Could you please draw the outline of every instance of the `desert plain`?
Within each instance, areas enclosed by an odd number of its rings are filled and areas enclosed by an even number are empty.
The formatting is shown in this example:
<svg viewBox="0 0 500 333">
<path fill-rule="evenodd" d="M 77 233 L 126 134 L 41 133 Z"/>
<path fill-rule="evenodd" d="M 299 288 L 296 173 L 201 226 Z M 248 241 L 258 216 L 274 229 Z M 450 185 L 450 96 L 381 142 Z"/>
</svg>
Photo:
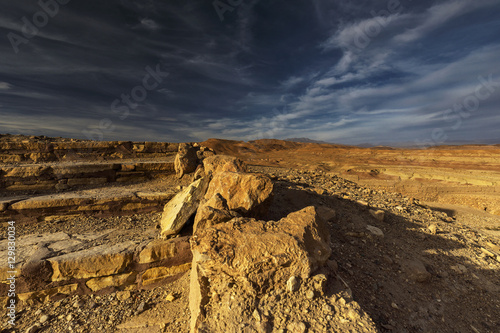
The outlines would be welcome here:
<svg viewBox="0 0 500 333">
<path fill-rule="evenodd" d="M 363 148 L 350 146 L 265 139 L 247 142 L 212 139 L 194 144 L 202 152 L 198 165 L 203 165 L 204 154 L 237 158 L 244 167 L 219 171 L 215 167 L 206 192 L 223 193 L 215 208 L 206 204 L 214 197 L 205 197 L 193 207 L 185 195 L 181 205 L 191 205 L 185 226 L 164 238 L 164 208 L 193 187 L 198 169 L 178 177 L 175 169 L 179 143 L 114 141 L 108 142 L 4 134 L 0 138 L 0 205 L 2 232 L 2 332 L 300 332 L 497 332 L 500 322 L 500 145 L 436 146 L 421 150 L 384 147 Z M 8 325 L 7 230 L 14 220 L 16 233 L 16 325 Z M 234 203 L 242 192 L 257 204 L 244 210 Z M 284 235 L 292 235 L 286 246 L 297 250 L 282 253 L 270 243 L 285 240 Z M 201 230 L 200 206 L 212 210 Z M 252 180 L 231 183 L 223 174 Z M 305 222 L 303 233 L 293 234 L 291 230 Z M 211 253 L 208 263 L 200 259 L 200 253 Z M 201 301 L 192 290 L 200 288 Z M 259 246 L 267 247 L 260 259 Z M 198 321 L 192 319 L 202 311 Z"/>
</svg>

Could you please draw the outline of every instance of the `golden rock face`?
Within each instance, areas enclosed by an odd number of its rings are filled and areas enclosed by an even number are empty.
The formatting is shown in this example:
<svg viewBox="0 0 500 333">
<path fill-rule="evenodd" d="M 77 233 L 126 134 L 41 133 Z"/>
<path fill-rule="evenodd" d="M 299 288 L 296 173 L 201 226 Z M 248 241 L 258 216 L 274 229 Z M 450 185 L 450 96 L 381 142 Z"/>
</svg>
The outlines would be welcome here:
<svg viewBox="0 0 500 333">
<path fill-rule="evenodd" d="M 160 223 L 161 231 L 161 235 L 164 237 L 177 234 L 187 222 L 189 219 L 196 211 L 200 202 L 205 195 L 209 182 L 209 178 L 205 177 L 194 182 L 180 192 L 165 205 Z"/>
</svg>

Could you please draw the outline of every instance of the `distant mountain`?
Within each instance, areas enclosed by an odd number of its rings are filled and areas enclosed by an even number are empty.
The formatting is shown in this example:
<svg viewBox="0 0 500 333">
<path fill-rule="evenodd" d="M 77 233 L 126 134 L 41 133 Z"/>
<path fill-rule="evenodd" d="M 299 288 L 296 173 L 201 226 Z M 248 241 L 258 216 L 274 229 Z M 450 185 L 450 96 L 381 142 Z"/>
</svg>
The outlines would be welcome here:
<svg viewBox="0 0 500 333">
<path fill-rule="evenodd" d="M 369 143 L 362 143 L 360 144 L 353 145 L 355 146 L 363 148 L 371 148 L 377 146 Z"/>
<path fill-rule="evenodd" d="M 288 141 L 302 143 L 309 143 L 326 144 L 331 144 L 330 142 L 320 141 L 307 138 L 286 138 L 288 139 L 284 139 L 284 141 Z"/>
</svg>

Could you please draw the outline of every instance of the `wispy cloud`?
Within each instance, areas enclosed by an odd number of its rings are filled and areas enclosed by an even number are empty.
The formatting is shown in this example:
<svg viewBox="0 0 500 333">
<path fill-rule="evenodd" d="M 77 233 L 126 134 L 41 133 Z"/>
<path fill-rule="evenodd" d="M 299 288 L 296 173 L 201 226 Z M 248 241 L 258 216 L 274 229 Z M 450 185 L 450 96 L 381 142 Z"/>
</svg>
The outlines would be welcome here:
<svg viewBox="0 0 500 333">
<path fill-rule="evenodd" d="M 491 0 L 482 0 L 473 2 L 466 0 L 453 0 L 437 4 L 431 7 L 425 12 L 421 14 L 415 14 L 414 16 L 419 22 L 417 26 L 412 28 L 409 28 L 404 32 L 394 37 L 394 41 L 407 43 L 419 39 L 438 28 L 444 25 L 449 21 L 471 11 L 477 10 L 479 8 L 498 4 L 498 2 Z"/>
<path fill-rule="evenodd" d="M 0 82 L 0 90 L 6 90 L 11 89 L 11 85 L 9 83 L 5 82 Z"/>
<path fill-rule="evenodd" d="M 285 90 L 295 86 L 300 83 L 305 81 L 305 78 L 303 77 L 292 76 L 290 77 L 281 83 L 282 86 Z"/>
<path fill-rule="evenodd" d="M 142 26 L 143 27 L 149 30 L 155 31 L 159 29 L 160 29 L 160 25 L 158 23 L 151 19 L 147 18 L 143 18 L 140 22 Z"/>
<path fill-rule="evenodd" d="M 369 42 L 368 40 L 380 34 L 384 31 L 385 34 L 392 31 L 395 27 L 400 28 L 403 22 L 407 21 L 411 15 L 407 14 L 394 13 L 388 16 L 377 16 L 355 22 L 350 22 L 342 24 L 327 40 L 320 44 L 320 47 L 325 50 L 330 50 L 336 48 L 351 50 L 355 49 L 359 50 L 363 49 L 365 44 Z"/>
</svg>

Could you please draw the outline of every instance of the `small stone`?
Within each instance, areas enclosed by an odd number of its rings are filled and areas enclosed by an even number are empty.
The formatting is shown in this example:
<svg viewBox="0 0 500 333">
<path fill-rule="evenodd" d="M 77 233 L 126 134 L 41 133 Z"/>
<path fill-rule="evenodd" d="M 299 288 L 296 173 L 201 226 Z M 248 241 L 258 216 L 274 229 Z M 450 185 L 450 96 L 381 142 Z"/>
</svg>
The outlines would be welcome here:
<svg viewBox="0 0 500 333">
<path fill-rule="evenodd" d="M 145 306 L 145 302 L 143 300 L 139 305 L 137 309 L 137 312 L 140 313 L 144 311 Z"/>
<path fill-rule="evenodd" d="M 116 293 L 116 298 L 121 301 L 124 301 L 130 298 L 131 296 L 131 295 L 130 291 L 120 291 Z"/>
<path fill-rule="evenodd" d="M 499 246 L 495 244 L 490 242 L 486 242 L 487 247 L 488 247 L 492 250 L 500 253 L 500 246 Z"/>
<path fill-rule="evenodd" d="M 261 321 L 261 317 L 257 309 L 255 309 L 252 314 L 252 315 L 257 322 L 260 322 Z"/>
<path fill-rule="evenodd" d="M 367 225 L 366 228 L 369 232 L 376 236 L 380 237 L 384 237 L 384 235 L 383 231 L 379 228 L 369 225 Z"/>
<path fill-rule="evenodd" d="M 305 323 L 301 322 L 294 322 L 287 325 L 287 333 L 288 331 L 291 333 L 305 333 L 306 331 L 306 327 Z"/>
<path fill-rule="evenodd" d="M 72 320 L 73 318 L 72 314 L 68 314 L 66 318 L 66 319 L 68 322 Z"/>
<path fill-rule="evenodd" d="M 395 309 L 399 309 L 398 305 L 396 303 L 392 302 L 391 305 L 391 307 Z"/>
<path fill-rule="evenodd" d="M 293 292 L 297 291 L 299 288 L 299 283 L 296 277 L 294 276 L 292 276 L 288 279 L 287 284 L 287 289 L 288 291 Z"/>
<path fill-rule="evenodd" d="M 434 235 L 437 233 L 437 226 L 435 224 L 431 224 L 428 228 L 429 232 Z"/>
<path fill-rule="evenodd" d="M 332 310 L 331 306 L 327 304 L 323 304 L 322 309 L 324 313 L 328 313 L 327 314 L 332 312 Z"/>
<path fill-rule="evenodd" d="M 361 206 L 366 207 L 368 206 L 368 203 L 367 202 L 362 200 L 357 200 L 359 201 L 355 201 Z"/>
<path fill-rule="evenodd" d="M 386 324 L 382 324 L 381 326 L 387 330 L 394 330 L 394 327 L 392 325 Z"/>
<path fill-rule="evenodd" d="M 347 313 L 347 317 L 351 320 L 355 322 L 357 321 L 358 317 L 357 313 L 353 309 L 349 309 Z"/>
<path fill-rule="evenodd" d="M 375 218 L 381 222 L 384 220 L 385 216 L 385 212 L 382 210 L 369 210 L 370 214 Z"/>
<path fill-rule="evenodd" d="M 168 294 L 166 297 L 166 301 L 169 302 L 171 302 L 175 300 L 176 298 L 174 294 Z"/>
<path fill-rule="evenodd" d="M 312 300 L 315 296 L 314 292 L 312 290 L 308 290 L 306 293 L 306 298 L 310 300 Z"/>
<path fill-rule="evenodd" d="M 417 282 L 424 282 L 428 281 L 431 277 L 431 275 L 426 269 L 423 263 L 418 260 L 414 259 L 415 260 L 408 260 L 404 262 L 403 263 L 403 267 L 408 277 L 413 280 Z"/>
<path fill-rule="evenodd" d="M 323 274 L 318 274 L 313 277 L 312 278 L 313 285 L 315 290 L 323 294 L 327 280 L 327 277 Z"/>
<path fill-rule="evenodd" d="M 467 271 L 467 269 L 464 265 L 458 264 L 459 265 L 451 266 L 451 270 L 452 269 L 456 272 L 460 274 L 465 274 Z"/>
<path fill-rule="evenodd" d="M 39 331 L 40 327 L 40 325 L 38 324 L 34 324 L 36 325 L 33 325 L 26 329 L 25 333 L 35 333 Z"/>
<path fill-rule="evenodd" d="M 79 300 L 78 300 L 74 302 L 73 305 L 74 308 L 80 308 L 84 305 L 83 301 Z"/>
<path fill-rule="evenodd" d="M 325 190 L 320 188 L 315 188 L 314 190 L 317 194 L 322 195 L 326 194 L 325 193 Z"/>
<path fill-rule="evenodd" d="M 385 263 L 390 265 L 394 263 L 394 262 L 388 255 L 384 255 L 383 254 L 382 259 Z"/>
<path fill-rule="evenodd" d="M 42 315 L 39 320 L 40 323 L 42 324 L 46 322 L 49 318 L 47 315 Z"/>
</svg>

